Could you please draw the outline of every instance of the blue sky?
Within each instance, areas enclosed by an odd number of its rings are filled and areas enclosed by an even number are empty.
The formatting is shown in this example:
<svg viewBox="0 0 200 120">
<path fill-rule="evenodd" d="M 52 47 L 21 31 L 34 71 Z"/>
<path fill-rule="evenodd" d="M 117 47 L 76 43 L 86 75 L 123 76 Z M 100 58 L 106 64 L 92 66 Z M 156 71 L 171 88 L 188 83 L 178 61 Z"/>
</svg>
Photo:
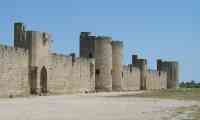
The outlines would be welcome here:
<svg viewBox="0 0 200 120">
<path fill-rule="evenodd" d="M 81 31 L 88 31 L 95 32 L 99 35 L 107 35 L 112 36 L 114 40 L 120 40 L 124 41 L 124 63 L 129 64 L 131 61 L 131 53 L 137 53 L 143 57 L 148 58 L 149 66 L 153 70 L 156 66 L 156 58 L 162 58 L 168 60 L 176 60 L 180 62 L 180 79 L 185 81 L 190 80 L 200 80 L 199 72 L 200 64 L 199 65 L 200 57 L 200 0 L 3 0 L 0 5 L 0 43 L 11 45 L 13 44 L 13 31 L 12 29 L 14 21 L 20 21 L 25 23 L 28 29 L 42 31 L 46 31 L 52 33 L 54 42 L 52 48 L 52 50 L 56 52 L 68 54 L 75 51 L 78 55 L 79 47 L 79 35 Z"/>
</svg>

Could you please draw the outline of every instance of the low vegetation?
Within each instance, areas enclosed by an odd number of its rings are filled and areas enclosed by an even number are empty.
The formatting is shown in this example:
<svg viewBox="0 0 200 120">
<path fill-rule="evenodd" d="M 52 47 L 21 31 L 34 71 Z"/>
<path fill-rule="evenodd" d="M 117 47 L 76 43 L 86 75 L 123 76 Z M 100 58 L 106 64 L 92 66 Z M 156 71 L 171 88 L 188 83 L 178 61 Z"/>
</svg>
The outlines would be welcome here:
<svg viewBox="0 0 200 120">
<path fill-rule="evenodd" d="M 174 114 L 173 117 L 174 118 L 178 119 L 179 120 L 199 120 L 200 118 L 200 107 L 196 105 L 188 107 L 180 107 L 176 109 Z"/>
<path fill-rule="evenodd" d="M 165 99 L 169 99 L 186 100 L 191 100 L 195 101 L 200 102 L 200 88 L 189 88 L 185 87 L 187 88 L 170 89 L 169 90 L 151 91 L 147 91 L 143 93 L 135 95 L 132 96 L 141 97 L 158 98 Z M 174 112 L 173 118 L 179 120 L 200 120 L 200 104 L 196 105 L 195 105 L 188 107 L 181 107 L 177 108 Z"/>
<path fill-rule="evenodd" d="M 189 81 L 191 82 L 182 82 L 179 84 L 180 88 L 200 88 L 200 83 L 193 81 Z"/>
<path fill-rule="evenodd" d="M 200 101 L 200 88 L 179 88 L 177 89 L 162 90 L 156 91 L 147 91 L 141 94 L 133 95 L 139 97 L 144 97 L 159 98 L 171 99 L 186 100 L 193 100 Z"/>
</svg>

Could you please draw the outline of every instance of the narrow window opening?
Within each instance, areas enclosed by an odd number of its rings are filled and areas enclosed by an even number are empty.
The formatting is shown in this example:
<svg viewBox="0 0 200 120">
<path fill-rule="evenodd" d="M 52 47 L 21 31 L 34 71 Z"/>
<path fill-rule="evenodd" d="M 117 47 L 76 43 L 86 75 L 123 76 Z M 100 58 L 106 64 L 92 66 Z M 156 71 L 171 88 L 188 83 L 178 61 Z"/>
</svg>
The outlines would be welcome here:
<svg viewBox="0 0 200 120">
<path fill-rule="evenodd" d="M 75 53 L 71 53 L 70 55 L 72 58 L 72 65 L 73 67 L 76 61 L 76 54 Z"/>
<path fill-rule="evenodd" d="M 96 69 L 95 72 L 96 75 L 99 75 L 100 74 L 100 70 L 98 69 Z"/>
<path fill-rule="evenodd" d="M 94 73 L 94 64 L 91 63 L 90 66 L 90 77 L 92 77 Z"/>
<path fill-rule="evenodd" d="M 93 57 L 92 53 L 89 53 L 89 58 L 93 58 Z"/>
</svg>

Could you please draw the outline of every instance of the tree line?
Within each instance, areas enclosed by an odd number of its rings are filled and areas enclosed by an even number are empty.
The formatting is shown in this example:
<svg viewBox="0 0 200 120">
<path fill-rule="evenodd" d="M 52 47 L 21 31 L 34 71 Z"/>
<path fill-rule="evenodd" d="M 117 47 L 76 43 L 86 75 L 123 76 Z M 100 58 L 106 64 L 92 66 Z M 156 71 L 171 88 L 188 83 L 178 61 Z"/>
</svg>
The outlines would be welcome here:
<svg viewBox="0 0 200 120">
<path fill-rule="evenodd" d="M 179 85 L 180 88 L 200 88 L 200 82 L 196 82 L 192 80 L 193 81 L 185 82 L 181 82 Z"/>
</svg>

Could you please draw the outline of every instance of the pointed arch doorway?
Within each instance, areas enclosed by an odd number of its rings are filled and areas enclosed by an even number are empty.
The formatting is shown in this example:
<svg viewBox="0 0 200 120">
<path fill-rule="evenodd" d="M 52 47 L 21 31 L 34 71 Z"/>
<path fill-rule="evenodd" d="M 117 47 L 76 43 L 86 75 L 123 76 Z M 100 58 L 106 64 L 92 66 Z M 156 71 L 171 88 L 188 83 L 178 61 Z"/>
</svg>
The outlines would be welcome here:
<svg viewBox="0 0 200 120">
<path fill-rule="evenodd" d="M 40 73 L 40 81 L 41 93 L 47 93 L 47 70 L 45 66 L 43 66 Z"/>
</svg>

